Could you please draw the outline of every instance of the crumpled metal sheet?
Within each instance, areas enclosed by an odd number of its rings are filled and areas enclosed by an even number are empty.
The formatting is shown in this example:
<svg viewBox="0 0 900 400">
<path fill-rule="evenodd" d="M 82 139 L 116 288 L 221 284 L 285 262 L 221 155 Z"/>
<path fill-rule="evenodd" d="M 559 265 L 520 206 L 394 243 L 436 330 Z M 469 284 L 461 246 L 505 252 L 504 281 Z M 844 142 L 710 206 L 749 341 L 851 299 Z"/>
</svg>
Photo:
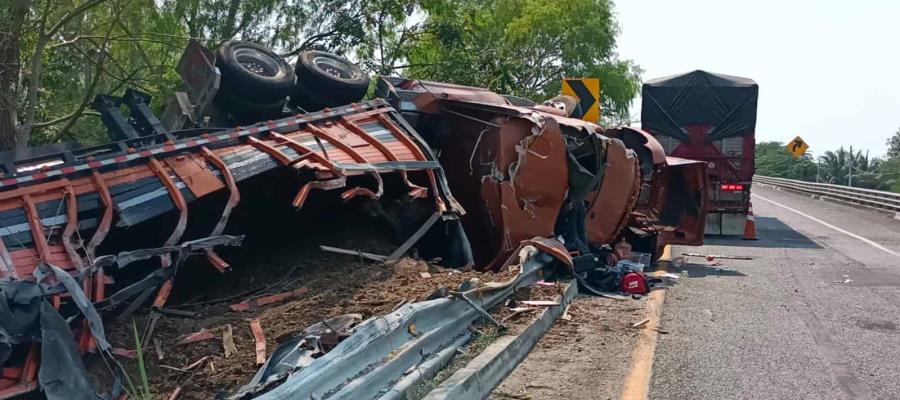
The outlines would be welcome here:
<svg viewBox="0 0 900 400">
<path fill-rule="evenodd" d="M 329 352 L 288 377 L 282 384 L 259 396 L 258 399 L 382 399 L 395 398 L 409 388 L 410 382 L 405 377 L 442 353 L 463 343 L 469 327 L 481 314 L 461 299 L 448 297 L 408 304 L 389 314 L 370 318 L 354 328 L 354 333 Z M 510 266 L 519 268 L 519 275 L 506 282 L 488 283 L 481 287 L 464 292 L 465 296 L 487 309 L 497 306 L 518 288 L 532 284 L 539 279 L 538 271 L 556 262 L 555 254 L 565 247 L 551 239 L 540 239 L 533 245 L 523 245 L 506 261 Z M 541 252 L 536 246 L 551 249 L 552 253 Z M 228 399 L 246 399 L 239 394 Z"/>
<path fill-rule="evenodd" d="M 566 150 L 558 125 L 552 120 L 511 119 L 500 128 L 501 144 L 497 158 L 497 168 L 508 171 L 507 179 L 499 180 L 492 176 L 483 177 L 481 192 L 485 203 L 490 210 L 494 225 L 501 229 L 501 241 L 500 252 L 484 269 L 495 269 L 523 240 L 534 237 L 553 236 L 556 220 L 568 188 Z"/>
<path fill-rule="evenodd" d="M 588 195 L 590 206 L 587 210 L 586 227 L 589 242 L 593 244 L 604 244 L 612 242 L 627 224 L 637 199 L 640 188 L 640 173 L 638 160 L 633 151 L 626 148 L 622 141 L 615 139 L 610 139 L 607 145 L 606 159 L 607 165 L 600 188 L 596 193 Z"/>
<path fill-rule="evenodd" d="M 278 346 L 250 382 L 237 391 L 232 397 L 238 398 L 249 397 L 279 383 L 292 373 L 307 367 L 318 358 L 328 352 L 325 346 L 333 346 L 343 337 L 352 335 L 352 328 L 362 321 L 362 314 L 345 314 L 311 325 Z M 332 339 L 336 343 L 329 343 Z"/>
</svg>

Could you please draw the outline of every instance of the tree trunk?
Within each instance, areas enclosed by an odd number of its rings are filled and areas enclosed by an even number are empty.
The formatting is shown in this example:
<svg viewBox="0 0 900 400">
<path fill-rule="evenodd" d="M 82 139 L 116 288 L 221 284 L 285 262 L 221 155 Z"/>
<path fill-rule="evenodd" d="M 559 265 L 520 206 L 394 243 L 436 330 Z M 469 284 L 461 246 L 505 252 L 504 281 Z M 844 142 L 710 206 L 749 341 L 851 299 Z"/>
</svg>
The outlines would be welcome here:
<svg viewBox="0 0 900 400">
<path fill-rule="evenodd" d="M 24 19 L 29 5 L 29 0 L 13 0 L 10 4 L 0 11 L 0 150 L 10 150 L 16 147 L 16 138 L 19 131 L 18 114 L 18 85 L 20 70 L 20 41 Z"/>
</svg>

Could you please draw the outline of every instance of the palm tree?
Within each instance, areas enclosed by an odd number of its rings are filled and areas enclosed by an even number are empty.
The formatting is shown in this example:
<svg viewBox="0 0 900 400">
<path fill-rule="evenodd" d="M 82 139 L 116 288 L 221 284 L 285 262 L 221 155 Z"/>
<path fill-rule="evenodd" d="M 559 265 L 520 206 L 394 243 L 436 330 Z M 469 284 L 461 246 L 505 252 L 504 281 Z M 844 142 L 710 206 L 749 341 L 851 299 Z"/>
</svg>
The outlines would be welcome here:
<svg viewBox="0 0 900 400">
<path fill-rule="evenodd" d="M 823 155 L 819 157 L 820 167 L 820 175 L 824 182 L 835 184 L 846 185 L 850 162 L 852 157 L 850 152 L 846 151 L 843 146 L 836 151 L 826 151 Z"/>
<path fill-rule="evenodd" d="M 851 145 L 848 151 L 842 147 L 835 151 L 827 151 L 819 157 L 820 165 L 820 175 L 825 182 L 840 185 L 848 185 L 876 189 L 881 189 L 884 184 L 878 171 L 881 160 L 877 158 L 870 158 L 867 151 L 864 155 L 861 150 L 854 151 Z"/>
</svg>

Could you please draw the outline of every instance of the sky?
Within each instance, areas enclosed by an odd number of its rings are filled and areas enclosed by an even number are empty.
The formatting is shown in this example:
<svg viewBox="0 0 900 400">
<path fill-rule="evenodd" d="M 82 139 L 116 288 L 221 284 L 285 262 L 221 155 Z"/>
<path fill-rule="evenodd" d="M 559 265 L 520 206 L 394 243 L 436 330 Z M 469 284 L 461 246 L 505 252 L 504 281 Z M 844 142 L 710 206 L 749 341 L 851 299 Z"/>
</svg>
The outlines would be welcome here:
<svg viewBox="0 0 900 400">
<path fill-rule="evenodd" d="M 841 0 L 766 0 L 744 1 L 722 0 L 617 0 L 614 6 L 621 32 L 618 41 L 619 58 L 633 60 L 644 69 L 644 80 L 701 69 L 708 71 L 753 78 L 759 85 L 759 102 L 756 141 L 789 141 L 799 134 L 810 145 L 810 152 L 816 155 L 842 146 L 868 150 L 872 156 L 883 156 L 886 152 L 885 142 L 900 126 L 900 0 Z M 632 118 L 640 118 L 640 98 L 632 106 Z"/>
</svg>

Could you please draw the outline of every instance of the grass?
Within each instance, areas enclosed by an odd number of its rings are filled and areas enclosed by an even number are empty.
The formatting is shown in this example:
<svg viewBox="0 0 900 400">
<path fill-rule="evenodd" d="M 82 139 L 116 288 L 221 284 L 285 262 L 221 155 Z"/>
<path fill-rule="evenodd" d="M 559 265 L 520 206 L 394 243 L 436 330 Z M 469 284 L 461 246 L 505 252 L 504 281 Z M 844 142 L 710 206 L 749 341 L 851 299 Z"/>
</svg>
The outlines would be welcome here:
<svg viewBox="0 0 900 400">
<path fill-rule="evenodd" d="M 442 383 L 457 371 L 468 363 L 499 338 L 505 334 L 492 324 L 486 324 L 474 330 L 475 334 L 473 338 L 465 348 L 465 352 L 456 356 L 432 378 L 424 380 L 420 383 L 411 388 L 407 394 L 407 399 L 412 400 L 416 400 L 424 398 L 429 392 Z"/>
<path fill-rule="evenodd" d="M 130 399 L 145 400 L 153 400 L 154 398 L 150 390 L 149 380 L 145 363 L 143 349 L 143 345 L 137 329 L 136 323 L 132 321 L 134 335 L 137 355 L 136 358 L 138 370 L 138 375 L 139 381 L 136 386 L 131 377 L 125 373 L 126 386 L 124 389 Z"/>
</svg>

